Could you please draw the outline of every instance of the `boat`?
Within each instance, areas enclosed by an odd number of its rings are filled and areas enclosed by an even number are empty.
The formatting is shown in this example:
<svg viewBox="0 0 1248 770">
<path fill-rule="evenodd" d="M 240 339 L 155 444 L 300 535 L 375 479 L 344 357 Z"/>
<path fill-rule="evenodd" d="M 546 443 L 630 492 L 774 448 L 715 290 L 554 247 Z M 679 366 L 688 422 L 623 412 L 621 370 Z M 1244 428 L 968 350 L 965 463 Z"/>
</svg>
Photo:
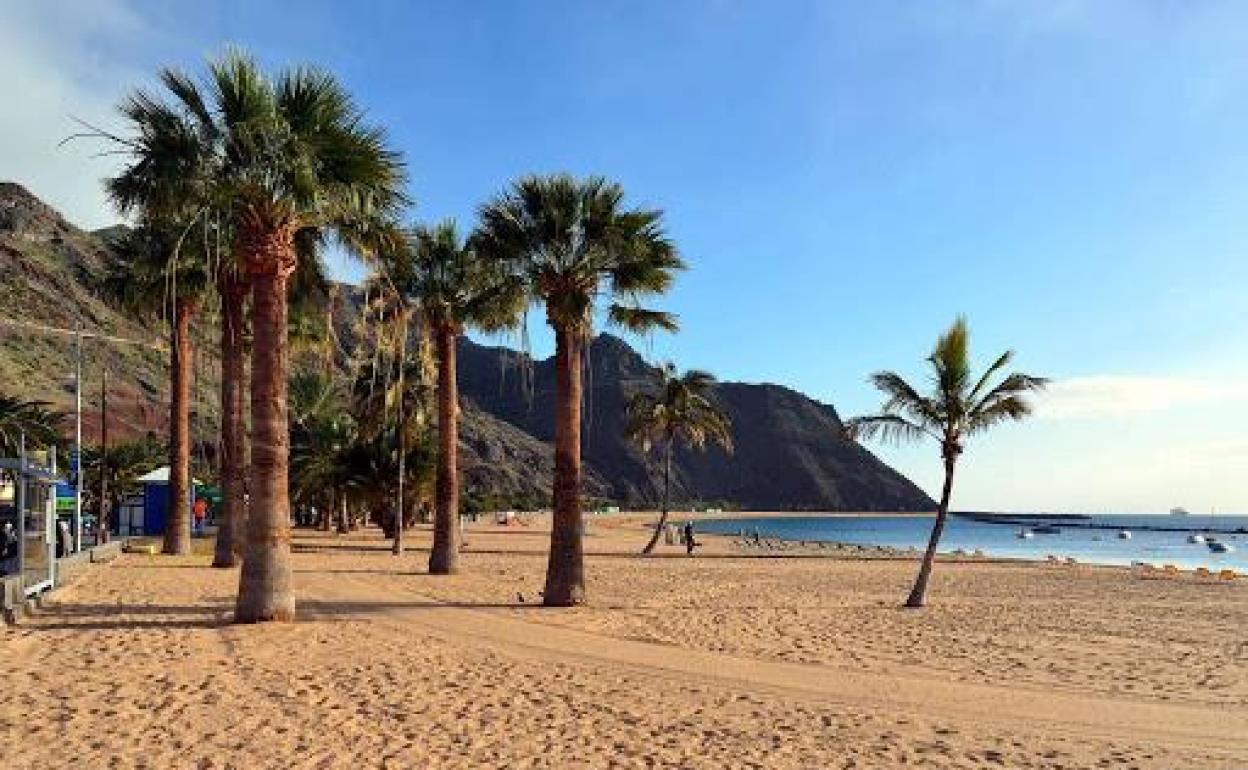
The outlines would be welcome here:
<svg viewBox="0 0 1248 770">
<path fill-rule="evenodd" d="M 1030 530 L 1026 529 L 1019 529 L 1015 536 L 1019 539 L 1030 539 L 1034 537 L 1034 533 Z"/>
<path fill-rule="evenodd" d="M 1175 507 L 1170 510 L 1170 515 L 1179 516 L 1184 516 L 1189 515 L 1189 511 L 1185 508 L 1181 507 Z"/>
<path fill-rule="evenodd" d="M 1209 550 L 1214 553 L 1230 553 L 1234 551 L 1233 546 L 1217 540 L 1211 540 L 1206 543 Z"/>
<path fill-rule="evenodd" d="M 1128 540 L 1132 538 L 1132 534 L 1129 530 L 1120 530 L 1117 534 L 1118 539 Z"/>
<path fill-rule="evenodd" d="M 1206 544 L 1206 537 L 1198 533 L 1193 533 L 1187 537 L 1187 542 L 1193 544 Z"/>
</svg>

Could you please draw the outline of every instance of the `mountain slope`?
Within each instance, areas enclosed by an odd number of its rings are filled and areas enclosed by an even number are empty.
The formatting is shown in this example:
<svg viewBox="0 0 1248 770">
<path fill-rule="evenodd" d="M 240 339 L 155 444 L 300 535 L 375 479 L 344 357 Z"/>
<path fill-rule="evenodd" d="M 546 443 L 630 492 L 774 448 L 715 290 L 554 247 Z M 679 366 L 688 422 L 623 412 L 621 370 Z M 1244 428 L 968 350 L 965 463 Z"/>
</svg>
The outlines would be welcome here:
<svg viewBox="0 0 1248 770">
<path fill-rule="evenodd" d="M 858 445 L 845 439 L 842 425 L 834 409 L 781 386 L 766 384 L 720 383 L 714 396 L 732 419 L 736 451 L 730 456 L 715 448 L 704 453 L 678 451 L 674 465 L 678 497 L 684 500 L 723 501 L 758 510 L 929 510 L 934 504 L 920 489 Z M 587 466 L 608 481 L 608 496 L 632 505 L 654 502 L 659 494 L 659 477 L 654 467 L 623 438 L 624 409 L 629 393 L 658 379 L 658 369 L 649 365 L 621 339 L 602 334 L 589 345 L 582 450 Z M 464 338 L 459 345 L 461 392 L 482 408 L 543 441 L 553 441 L 554 359 L 531 362 L 507 348 L 482 346 Z"/>
<path fill-rule="evenodd" d="M 90 443 L 98 436 L 101 374 L 106 364 L 110 374 L 109 418 L 111 438 L 115 440 L 152 431 L 163 432 L 168 420 L 167 354 L 158 348 L 164 341 L 160 323 L 132 318 L 106 303 L 100 293 L 108 256 L 105 239 L 77 228 L 19 184 L 0 182 L 0 321 L 0 392 L 46 401 L 63 410 L 72 410 L 74 394 L 75 342 L 73 336 L 53 332 L 45 328 L 72 329 L 80 322 L 84 330 L 136 341 L 134 345 L 88 337 L 83 339 L 84 434 Z M 210 420 L 215 413 L 216 359 L 202 354 L 195 385 L 201 419 Z"/>
</svg>

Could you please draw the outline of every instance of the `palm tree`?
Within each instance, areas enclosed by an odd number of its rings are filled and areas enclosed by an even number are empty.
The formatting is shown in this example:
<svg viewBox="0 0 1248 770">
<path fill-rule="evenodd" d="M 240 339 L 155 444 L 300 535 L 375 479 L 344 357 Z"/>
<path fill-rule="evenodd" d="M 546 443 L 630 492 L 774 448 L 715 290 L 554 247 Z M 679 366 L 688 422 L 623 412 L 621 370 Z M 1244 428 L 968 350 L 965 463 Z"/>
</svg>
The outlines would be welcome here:
<svg viewBox="0 0 1248 770">
<path fill-rule="evenodd" d="M 918 576 L 906 603 L 906 607 L 924 607 L 932 567 L 949 508 L 956 463 L 963 451 L 966 439 L 1008 420 L 1022 421 L 1033 409 L 1026 395 L 1044 389 L 1047 379 L 1016 373 L 1004 375 L 994 387 L 989 384 L 1013 359 L 1013 351 L 1004 352 L 977 380 L 972 377 L 969 350 L 969 334 L 966 319 L 960 316 L 938 340 L 927 361 L 932 367 L 934 393 L 922 395 L 899 375 L 888 371 L 872 374 L 871 381 L 887 398 L 879 414 L 857 417 L 846 422 L 850 437 L 873 437 L 900 442 L 932 438 L 939 444 L 945 472 L 941 501 Z"/>
<path fill-rule="evenodd" d="M 684 266 L 671 242 L 664 236 L 661 211 L 623 207 L 623 188 L 596 176 L 583 180 L 564 175 L 524 177 L 479 209 L 480 226 L 473 240 L 479 255 L 499 262 L 504 271 L 520 280 L 532 300 L 543 303 L 556 340 L 556 382 L 554 511 L 544 597 L 547 606 L 570 606 L 585 602 L 580 446 L 583 350 L 592 333 L 596 300 L 601 292 L 612 298 L 606 320 L 638 333 L 657 328 L 675 331 L 675 318 L 668 313 L 640 308 L 640 299 L 668 291 L 676 272 Z"/>
<path fill-rule="evenodd" d="M 433 335 L 437 369 L 438 434 L 439 438 L 433 542 L 429 560 L 429 574 L 454 574 L 458 569 L 459 545 L 459 483 L 457 468 L 459 403 L 456 376 L 457 339 L 468 326 L 486 331 L 497 331 L 514 325 L 523 309 L 524 297 L 521 285 L 499 270 L 498 263 L 480 259 L 472 247 L 461 242 L 453 219 L 428 227 L 417 227 L 411 238 L 411 257 L 396 274 L 402 292 L 412 298 L 423 324 Z"/>
<path fill-rule="evenodd" d="M 165 317 L 170 325 L 170 402 L 169 453 L 171 509 L 164 532 L 162 554 L 188 555 L 191 550 L 190 516 L 191 452 L 190 417 L 192 349 L 191 324 L 201 306 L 208 282 L 201 255 L 196 252 L 202 241 L 197 237 L 183 238 L 184 234 L 199 227 L 180 228 L 167 220 L 163 222 L 145 222 L 140 227 L 128 230 L 113 243 L 115 259 L 105 280 L 110 292 L 124 306 L 134 312 Z"/>
<path fill-rule="evenodd" d="M 50 405 L 45 402 L 26 400 L 0 393 L 0 457 L 16 457 L 21 449 L 23 435 L 26 447 L 50 446 L 59 440 L 63 415 L 50 409 Z"/>
<path fill-rule="evenodd" d="M 677 441 L 695 449 L 704 449 L 708 442 L 717 444 L 728 452 L 732 451 L 731 423 L 728 417 L 710 398 L 715 379 L 711 374 L 696 369 L 680 374 L 673 363 L 666 363 L 661 369 L 661 379 L 657 392 L 637 392 L 631 396 L 627 406 L 626 434 L 646 452 L 657 446 L 661 448 L 663 465 L 663 486 L 661 514 L 651 537 L 641 553 L 648 554 L 653 551 L 667 522 L 669 511 L 672 457 Z"/>
<path fill-rule="evenodd" d="M 289 565 L 288 437 L 286 395 L 288 368 L 286 331 L 288 282 L 299 261 L 301 233 L 351 229 L 375 218 L 384 218 L 402 204 L 403 167 L 381 129 L 368 124 L 351 97 L 331 74 L 312 68 L 287 69 L 271 80 L 251 57 L 233 50 L 210 66 L 206 89 L 179 73 L 165 73 L 161 78 L 175 100 L 168 106 L 140 93 L 134 100 L 189 127 L 186 132 L 212 143 L 210 172 L 196 177 L 205 183 L 185 191 L 202 217 L 220 214 L 228 221 L 233 257 L 250 281 L 253 340 L 251 356 L 251 498 L 235 616 L 237 623 L 293 619 L 295 612 Z M 142 170 L 155 154 L 139 143 L 131 169 Z"/>
</svg>

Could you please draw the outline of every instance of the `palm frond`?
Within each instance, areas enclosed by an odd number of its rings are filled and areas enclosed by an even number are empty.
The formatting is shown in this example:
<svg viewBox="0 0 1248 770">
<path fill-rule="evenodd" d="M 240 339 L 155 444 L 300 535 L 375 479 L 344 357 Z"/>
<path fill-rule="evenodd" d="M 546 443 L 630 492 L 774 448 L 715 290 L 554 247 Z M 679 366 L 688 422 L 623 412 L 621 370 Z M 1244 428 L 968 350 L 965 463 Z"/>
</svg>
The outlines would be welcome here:
<svg viewBox="0 0 1248 770">
<path fill-rule="evenodd" d="M 898 443 L 918 441 L 924 438 L 941 438 L 927 429 L 895 414 L 880 414 L 854 417 L 844 423 L 846 434 L 853 440 L 877 438 L 885 442 Z"/>
<path fill-rule="evenodd" d="M 670 313 L 618 304 L 612 304 L 608 310 L 608 322 L 634 333 L 643 333 L 658 329 L 671 332 L 676 332 L 680 328 L 676 316 Z"/>
</svg>

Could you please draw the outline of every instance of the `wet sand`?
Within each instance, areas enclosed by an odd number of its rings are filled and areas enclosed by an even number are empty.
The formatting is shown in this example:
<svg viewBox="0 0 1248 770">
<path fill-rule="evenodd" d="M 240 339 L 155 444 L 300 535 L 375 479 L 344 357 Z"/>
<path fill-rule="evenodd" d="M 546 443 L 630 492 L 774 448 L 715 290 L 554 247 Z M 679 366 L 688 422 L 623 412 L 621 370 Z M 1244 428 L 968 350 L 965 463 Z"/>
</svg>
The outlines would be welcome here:
<svg viewBox="0 0 1248 770">
<path fill-rule="evenodd" d="M 708 538 L 694 559 L 667 545 L 655 559 L 634 556 L 645 537 L 641 517 L 614 516 L 591 520 L 587 536 L 590 606 L 565 611 L 539 608 L 547 534 L 540 519 L 527 526 L 478 525 L 470 531 L 459 576 L 424 575 L 428 531 L 412 533 L 407 554 L 394 558 L 376 531 L 337 535 L 299 531 L 294 559 L 300 622 L 252 627 L 228 625 L 238 572 L 210 569 L 207 541 L 196 541 L 204 555 L 181 558 L 133 555 L 89 571 L 19 627 L 0 630 L 7 675 L 0 704 L 0 753 L 4 767 L 284 768 L 289 767 L 778 767 L 1243 768 L 1248 762 L 1248 585 L 1137 579 L 1125 570 L 1000 563 L 941 563 L 932 584 L 932 607 L 916 612 L 899 608 L 916 565 L 911 560 L 858 560 L 795 552 L 759 554 L 736 548 L 728 538 Z"/>
</svg>

